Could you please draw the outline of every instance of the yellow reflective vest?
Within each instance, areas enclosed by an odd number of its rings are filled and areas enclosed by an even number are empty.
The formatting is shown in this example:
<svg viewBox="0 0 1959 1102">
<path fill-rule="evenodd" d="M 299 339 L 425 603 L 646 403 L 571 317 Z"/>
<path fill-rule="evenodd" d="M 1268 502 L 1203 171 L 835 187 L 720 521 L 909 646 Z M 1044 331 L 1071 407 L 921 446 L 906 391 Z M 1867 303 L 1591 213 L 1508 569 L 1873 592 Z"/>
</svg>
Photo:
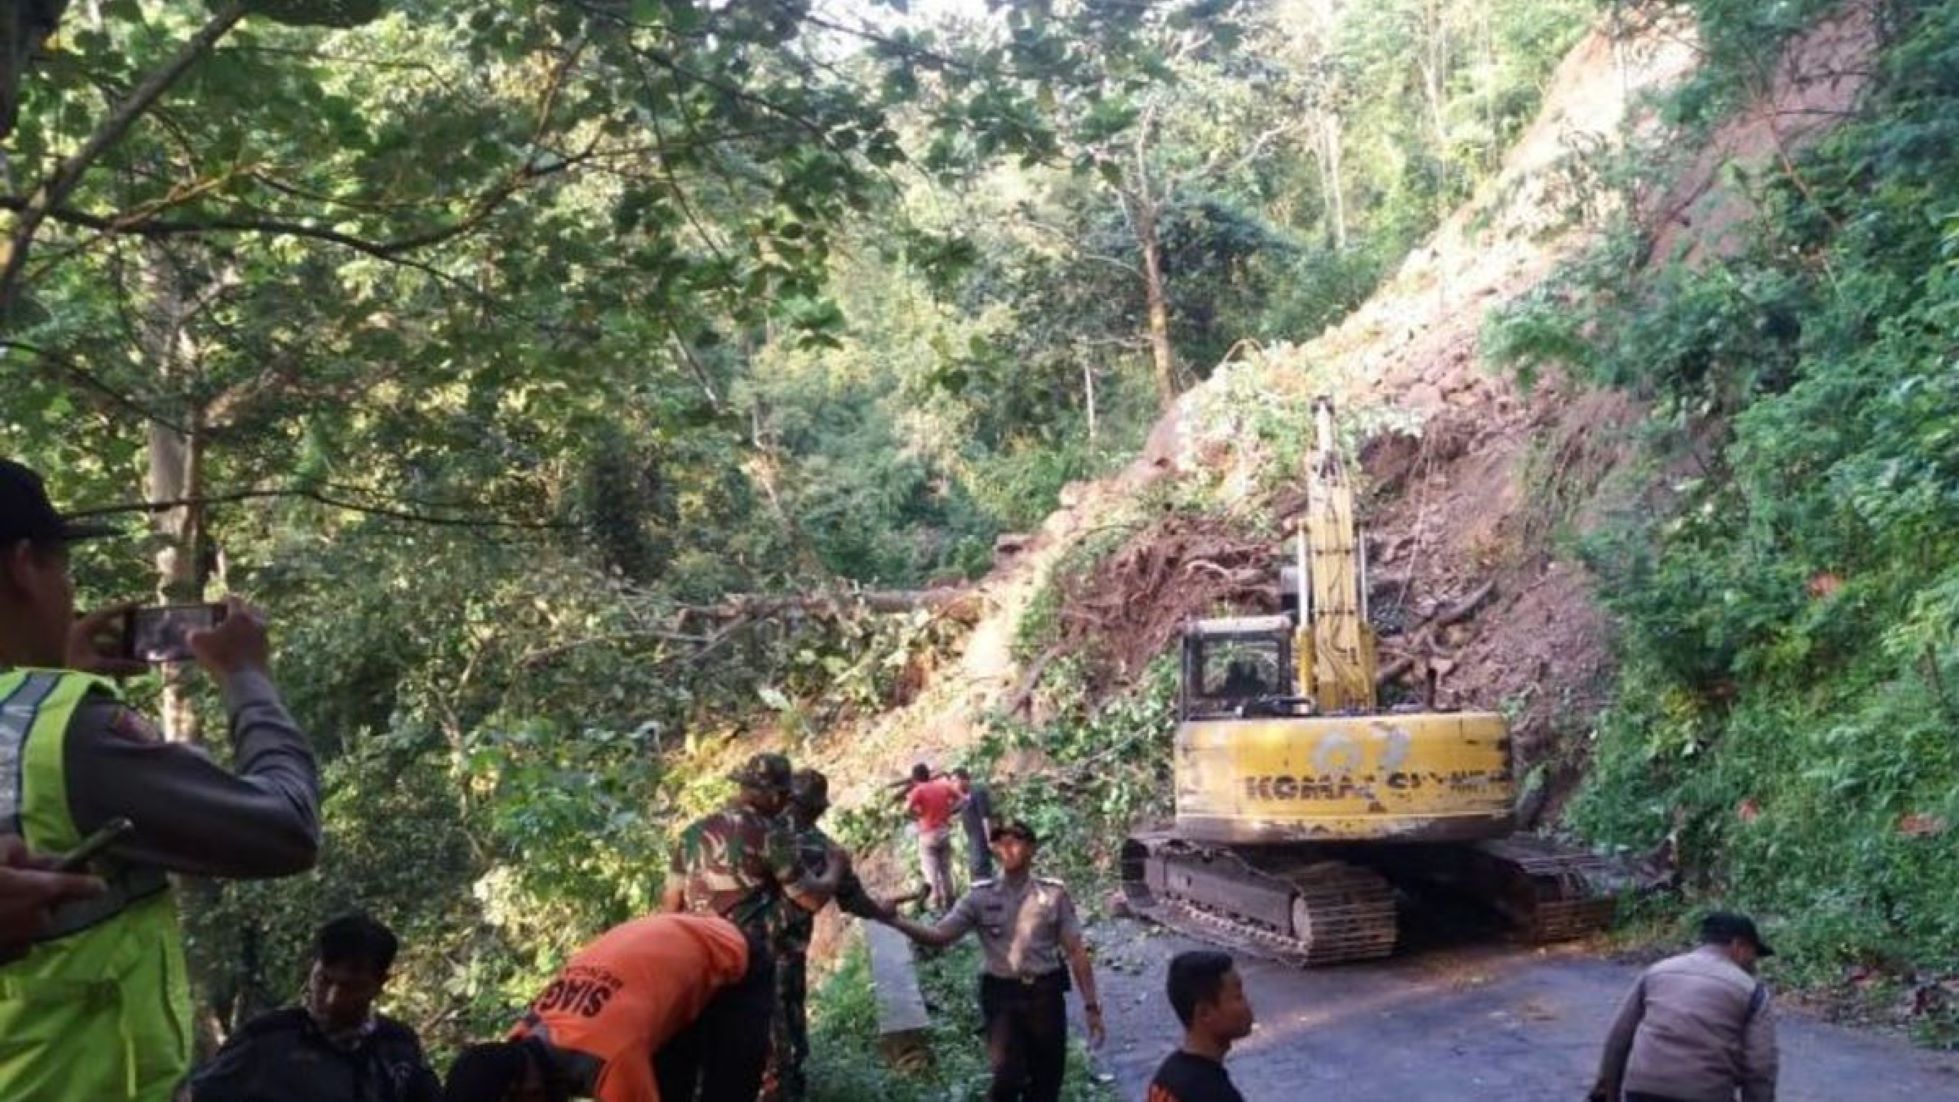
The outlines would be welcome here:
<svg viewBox="0 0 1959 1102">
<path fill-rule="evenodd" d="M 162 869 L 101 861 L 96 864 L 111 888 L 105 896 L 57 909 L 53 926 L 21 958 L 0 966 L 0 1099 L 42 1102 L 168 1102 L 189 1067 L 191 1051 L 190 1004 L 183 945 L 173 893 Z M 0 831 L 20 834 L 35 854 L 56 854 L 73 848 L 82 839 L 70 815 L 64 750 L 71 718 L 90 689 L 115 690 L 107 681 L 75 672 L 31 669 L 0 672 Z"/>
</svg>

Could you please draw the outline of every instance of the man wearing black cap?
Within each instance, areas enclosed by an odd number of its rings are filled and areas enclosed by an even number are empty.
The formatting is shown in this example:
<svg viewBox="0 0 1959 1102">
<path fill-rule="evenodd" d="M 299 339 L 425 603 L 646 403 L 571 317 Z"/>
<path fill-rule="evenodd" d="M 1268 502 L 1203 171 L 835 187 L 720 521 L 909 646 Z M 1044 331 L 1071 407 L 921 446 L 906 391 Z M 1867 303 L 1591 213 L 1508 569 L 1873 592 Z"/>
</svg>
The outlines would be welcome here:
<svg viewBox="0 0 1959 1102">
<path fill-rule="evenodd" d="M 1626 1102 L 1770 1102 L 1776 1097 L 1777 1057 L 1774 1023 L 1766 987 L 1753 977 L 1759 959 L 1773 955 L 1750 918 L 1736 913 L 1712 912 L 1701 921 L 1699 949 L 1654 964 L 1641 977 L 1626 998 L 1608 1036 L 1591 1102 Z"/>
<path fill-rule="evenodd" d="M 770 1059 L 762 1094 L 764 1102 L 800 1102 L 808 1095 L 804 1067 L 809 1049 L 807 1030 L 807 955 L 814 930 L 815 914 L 800 907 L 785 907 L 774 937 L 776 1006 L 772 1021 Z M 804 768 L 793 773 L 787 816 L 805 873 L 821 871 L 837 846 L 817 824 L 829 806 L 827 777 L 819 771 Z M 871 897 L 855 873 L 844 872 L 834 898 L 838 908 L 847 914 L 876 921 L 888 920 L 894 908 Z"/>
<path fill-rule="evenodd" d="M 0 1059 L 0 1097 L 49 1100 L 167 1099 L 189 1065 L 191 1016 L 182 945 L 168 872 L 221 877 L 271 877 L 311 868 L 320 844 L 317 771 L 308 741 L 292 721 L 268 675 L 269 643 L 260 615 L 234 599 L 221 625 L 189 635 L 191 651 L 221 689 L 231 720 L 235 774 L 190 746 L 166 744 L 147 720 L 124 706 L 109 678 L 145 668 L 110 656 L 99 643 L 123 615 L 120 608 L 76 618 L 67 548 L 76 541 L 111 534 L 58 515 L 36 473 L 0 459 L 0 835 L 19 835 L 27 848 L 42 855 L 68 851 L 97 829 L 124 817 L 135 827 L 96 863 L 106 892 L 56 908 L 26 953 L 0 967 L 0 1034 L 9 1041 Z"/>
<path fill-rule="evenodd" d="M 1038 843 L 1034 830 L 1022 820 L 1009 819 L 994 826 L 990 840 L 1003 875 L 976 883 L 938 924 L 928 927 L 897 916 L 890 924 L 921 944 L 944 947 L 976 929 L 984 956 L 979 998 L 992 1074 L 987 1102 L 1055 1102 L 1059 1097 L 1065 1069 L 1067 1032 L 1065 1002 L 1070 972 L 1081 994 L 1091 1043 L 1099 1047 L 1105 1038 L 1093 969 L 1072 900 L 1061 881 L 1031 876 L 1030 866 Z"/>
<path fill-rule="evenodd" d="M 745 767 L 730 776 L 740 787 L 738 797 L 725 808 L 686 827 L 675 844 L 663 897 L 665 911 L 718 914 L 734 923 L 766 950 L 785 902 L 814 913 L 831 899 L 849 868 L 848 855 L 833 846 L 823 872 L 805 874 L 793 834 L 779 816 L 786 805 L 791 783 L 791 763 L 781 754 L 765 753 L 752 756 Z"/>
</svg>

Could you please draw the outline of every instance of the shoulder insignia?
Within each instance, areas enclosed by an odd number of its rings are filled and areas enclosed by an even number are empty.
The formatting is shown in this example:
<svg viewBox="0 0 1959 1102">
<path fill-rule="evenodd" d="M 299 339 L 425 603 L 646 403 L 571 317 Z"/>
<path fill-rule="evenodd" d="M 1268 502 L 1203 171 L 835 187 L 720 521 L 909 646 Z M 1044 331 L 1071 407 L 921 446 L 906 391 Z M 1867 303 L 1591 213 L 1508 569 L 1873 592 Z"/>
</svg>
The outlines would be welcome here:
<svg viewBox="0 0 1959 1102">
<path fill-rule="evenodd" d="M 984 878 L 972 882 L 971 889 L 991 889 L 997 886 L 998 882 L 997 878 Z"/>
<path fill-rule="evenodd" d="M 152 722 L 134 710 L 127 708 L 118 708 L 109 724 L 110 732 L 120 737 L 144 743 L 158 743 L 163 741 L 162 734 Z"/>
</svg>

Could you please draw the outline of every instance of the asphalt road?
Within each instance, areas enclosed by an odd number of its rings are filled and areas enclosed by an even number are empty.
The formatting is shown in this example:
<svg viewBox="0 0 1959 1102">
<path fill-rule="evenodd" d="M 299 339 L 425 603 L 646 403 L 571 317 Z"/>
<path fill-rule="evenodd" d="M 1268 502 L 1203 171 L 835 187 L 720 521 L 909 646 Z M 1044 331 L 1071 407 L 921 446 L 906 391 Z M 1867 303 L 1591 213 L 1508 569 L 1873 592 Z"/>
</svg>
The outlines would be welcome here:
<svg viewBox="0 0 1959 1102">
<path fill-rule="evenodd" d="M 1248 1102 L 1577 1102 L 1586 1096 L 1604 1029 L 1637 968 L 1601 960 L 1580 951 L 1482 944 L 1428 949 L 1379 963 L 1304 971 L 1256 960 L 1239 961 L 1259 1027 L 1234 1049 L 1227 1066 Z M 1777 1021 L 1783 1067 L 1778 1102 L 1959 1102 L 1959 1056 L 1915 1049 L 1902 1040 L 1845 1029 L 1783 1009 Z M 1181 1033 L 1161 988 L 1168 959 L 1198 943 L 1138 922 L 1116 919 L 1097 928 L 1098 970 L 1111 1040 L 1097 1060 L 1123 1099 L 1140 1099 L 1157 1062 L 1178 1043 Z"/>
</svg>

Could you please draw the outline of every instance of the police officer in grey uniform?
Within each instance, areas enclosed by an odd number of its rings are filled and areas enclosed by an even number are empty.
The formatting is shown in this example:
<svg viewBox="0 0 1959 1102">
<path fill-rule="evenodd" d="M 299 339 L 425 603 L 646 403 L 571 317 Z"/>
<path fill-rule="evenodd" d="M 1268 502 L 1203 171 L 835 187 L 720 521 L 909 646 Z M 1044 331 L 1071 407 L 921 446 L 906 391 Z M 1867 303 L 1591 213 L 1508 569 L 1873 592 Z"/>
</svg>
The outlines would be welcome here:
<svg viewBox="0 0 1959 1102">
<path fill-rule="evenodd" d="M 1100 1047 L 1105 1035 L 1093 971 L 1073 902 L 1062 882 L 1031 875 L 1030 865 L 1037 846 L 1036 833 L 1023 820 L 1011 819 L 994 826 L 990 845 L 1003 873 L 997 878 L 979 881 L 937 925 L 927 926 L 899 917 L 891 924 L 915 941 L 928 946 L 945 946 L 976 930 L 984 956 L 979 995 L 992 1075 L 987 1102 L 1056 1102 L 1065 1070 L 1067 1029 L 1065 1003 L 1070 973 L 1081 995 L 1091 1043 Z"/>
<path fill-rule="evenodd" d="M 1778 1066 L 1775 1024 L 1767 988 L 1754 977 L 1759 959 L 1774 955 L 1750 917 L 1731 912 L 1712 912 L 1702 918 L 1699 949 L 1658 962 L 1644 972 L 1625 998 L 1607 1040 L 1591 1102 L 1622 1102 L 1650 1102 L 1696 1102 L 1704 1100 L 1775 1102 Z"/>
</svg>

